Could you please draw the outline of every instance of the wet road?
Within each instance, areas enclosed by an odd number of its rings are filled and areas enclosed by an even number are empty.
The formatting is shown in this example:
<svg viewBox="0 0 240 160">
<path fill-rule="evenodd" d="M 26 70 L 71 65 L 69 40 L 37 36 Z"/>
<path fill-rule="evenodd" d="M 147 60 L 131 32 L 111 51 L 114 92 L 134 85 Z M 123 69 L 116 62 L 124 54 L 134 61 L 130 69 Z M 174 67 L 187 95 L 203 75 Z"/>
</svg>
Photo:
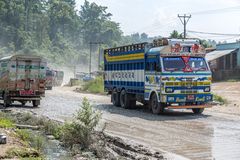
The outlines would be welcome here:
<svg viewBox="0 0 240 160">
<path fill-rule="evenodd" d="M 70 88 L 56 88 L 52 91 L 47 91 L 46 96 L 42 101 L 41 107 L 33 110 L 33 111 L 43 115 L 48 116 L 54 119 L 61 120 L 71 119 L 73 114 L 80 106 L 83 97 L 87 97 L 91 102 L 95 104 L 97 108 L 103 112 L 103 119 L 107 124 L 106 131 L 111 134 L 137 142 L 151 147 L 158 150 L 164 150 L 182 156 L 186 158 L 199 160 L 200 159 L 224 159 L 222 160 L 231 159 L 240 159 L 240 118 L 239 114 L 233 114 L 221 112 L 216 112 L 217 108 L 206 110 L 203 115 L 194 115 L 189 111 L 169 111 L 164 115 L 154 115 L 139 106 L 139 108 L 135 110 L 125 110 L 121 108 L 115 107 L 110 104 L 110 97 L 100 95 L 96 95 L 77 93 L 73 92 Z"/>
</svg>

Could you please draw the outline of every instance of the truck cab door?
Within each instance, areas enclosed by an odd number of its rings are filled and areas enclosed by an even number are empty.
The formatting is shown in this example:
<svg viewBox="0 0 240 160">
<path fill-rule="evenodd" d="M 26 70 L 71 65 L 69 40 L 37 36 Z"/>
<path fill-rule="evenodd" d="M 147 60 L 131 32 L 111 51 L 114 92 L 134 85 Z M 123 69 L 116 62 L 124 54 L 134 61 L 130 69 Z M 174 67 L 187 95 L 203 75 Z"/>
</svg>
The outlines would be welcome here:
<svg viewBox="0 0 240 160">
<path fill-rule="evenodd" d="M 145 88 L 144 99 L 149 101 L 150 95 L 152 92 L 153 91 L 158 92 L 156 93 L 160 92 L 160 81 L 161 65 L 159 55 L 145 55 Z"/>
</svg>

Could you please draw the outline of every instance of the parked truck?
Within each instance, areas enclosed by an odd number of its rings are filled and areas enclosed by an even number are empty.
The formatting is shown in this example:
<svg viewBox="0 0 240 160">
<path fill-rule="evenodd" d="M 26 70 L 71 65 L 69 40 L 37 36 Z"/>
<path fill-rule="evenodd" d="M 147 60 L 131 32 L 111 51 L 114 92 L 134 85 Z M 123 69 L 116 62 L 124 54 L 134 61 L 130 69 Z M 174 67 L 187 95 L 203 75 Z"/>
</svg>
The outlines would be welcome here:
<svg viewBox="0 0 240 160">
<path fill-rule="evenodd" d="M 112 103 L 116 106 L 120 106 L 124 108 L 130 108 L 135 106 L 137 101 L 143 103 L 151 109 L 154 114 L 158 114 L 164 112 L 165 109 L 191 109 L 194 113 L 199 114 L 203 112 L 204 108 L 211 107 L 208 102 L 212 101 L 211 86 L 211 72 L 205 58 L 205 50 L 200 44 L 199 40 L 195 39 L 169 39 L 164 38 L 155 40 L 151 43 L 142 43 L 108 49 L 104 50 L 104 68 L 105 72 L 104 85 L 105 90 L 110 94 Z"/>
<path fill-rule="evenodd" d="M 29 101 L 32 102 L 33 106 L 36 107 L 40 104 L 41 97 L 45 95 L 45 88 L 46 66 L 46 61 L 41 58 L 37 56 L 23 55 L 12 55 L 14 56 L 5 57 L 0 60 L 0 98 L 4 101 L 3 106 L 7 107 L 15 101 L 18 101 L 25 105 L 25 103 Z"/>
</svg>

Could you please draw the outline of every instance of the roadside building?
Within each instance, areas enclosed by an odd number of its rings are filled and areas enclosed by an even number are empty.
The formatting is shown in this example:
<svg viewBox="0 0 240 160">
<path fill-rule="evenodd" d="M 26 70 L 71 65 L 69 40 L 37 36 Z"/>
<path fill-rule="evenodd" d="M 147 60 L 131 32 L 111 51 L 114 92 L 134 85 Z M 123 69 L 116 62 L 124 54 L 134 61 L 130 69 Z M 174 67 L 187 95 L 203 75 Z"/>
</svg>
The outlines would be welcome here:
<svg viewBox="0 0 240 160">
<path fill-rule="evenodd" d="M 212 71 L 213 75 L 213 80 L 215 81 L 219 81 L 231 79 L 240 79 L 240 42 L 236 42 L 234 43 L 219 44 L 216 46 L 216 50 L 211 52 L 207 53 L 206 58 Z"/>
</svg>

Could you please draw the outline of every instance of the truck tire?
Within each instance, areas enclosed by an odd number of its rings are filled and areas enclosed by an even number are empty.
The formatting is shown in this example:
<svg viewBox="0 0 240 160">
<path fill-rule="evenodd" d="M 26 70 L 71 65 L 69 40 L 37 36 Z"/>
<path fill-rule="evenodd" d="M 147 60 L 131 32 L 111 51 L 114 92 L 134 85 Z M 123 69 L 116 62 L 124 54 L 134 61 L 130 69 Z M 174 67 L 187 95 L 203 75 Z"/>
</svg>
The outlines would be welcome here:
<svg viewBox="0 0 240 160">
<path fill-rule="evenodd" d="M 130 100 L 131 97 L 127 94 L 125 90 L 122 90 L 120 94 L 120 103 L 122 108 L 129 109 L 130 107 L 130 102 L 131 98 Z"/>
<path fill-rule="evenodd" d="M 151 96 L 149 105 L 151 105 L 148 107 L 151 107 L 153 115 L 154 114 L 159 114 L 164 112 L 164 108 L 162 104 L 161 106 L 161 103 L 158 102 L 157 96 L 154 92 Z"/>
<path fill-rule="evenodd" d="M 26 105 L 26 101 L 21 101 L 22 106 L 24 107 Z"/>
<path fill-rule="evenodd" d="M 33 100 L 32 103 L 34 108 L 37 108 L 40 104 L 40 100 Z"/>
<path fill-rule="evenodd" d="M 47 90 L 52 90 L 52 87 L 47 87 Z"/>
<path fill-rule="evenodd" d="M 113 105 L 119 107 L 120 105 L 120 94 L 118 93 L 116 88 L 114 89 L 113 90 L 111 96 L 111 100 L 113 104 Z"/>
<path fill-rule="evenodd" d="M 11 102 L 10 98 L 6 95 L 8 94 L 4 94 L 4 100 L 3 107 L 5 108 L 10 106 Z"/>
<path fill-rule="evenodd" d="M 192 110 L 194 114 L 202 114 L 204 110 L 204 108 L 193 108 Z"/>
</svg>

